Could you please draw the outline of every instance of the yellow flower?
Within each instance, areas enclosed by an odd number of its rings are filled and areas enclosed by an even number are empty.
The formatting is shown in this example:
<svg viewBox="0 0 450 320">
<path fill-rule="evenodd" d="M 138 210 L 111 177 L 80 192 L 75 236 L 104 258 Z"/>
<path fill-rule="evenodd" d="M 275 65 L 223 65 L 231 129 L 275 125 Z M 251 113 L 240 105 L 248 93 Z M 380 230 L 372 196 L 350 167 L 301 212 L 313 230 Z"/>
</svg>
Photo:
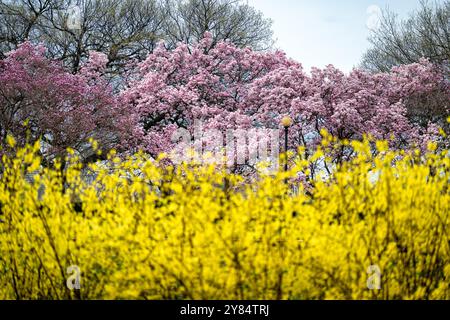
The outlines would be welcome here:
<svg viewBox="0 0 450 320">
<path fill-rule="evenodd" d="M 7 135 L 6 139 L 6 143 L 11 147 L 13 148 L 16 144 L 16 140 L 10 135 Z"/>
<path fill-rule="evenodd" d="M 448 150 L 411 153 L 391 150 L 385 141 L 352 141 L 356 157 L 338 166 L 328 166 L 329 173 L 316 163 L 330 163 L 336 141 L 330 135 L 330 144 L 319 147 L 313 155 L 305 156 L 306 150 L 300 149 L 301 154 L 292 156 L 294 164 L 289 170 L 249 177 L 228 172 L 222 167 L 187 162 L 174 168 L 140 153 L 127 158 L 117 157 L 115 151 L 109 152 L 108 161 L 92 164 L 83 169 L 74 156 L 62 172 L 60 159 L 47 168 L 42 162 L 37 145 L 18 148 L 15 155 L 3 155 L 0 182 L 0 299 L 74 299 L 80 296 L 85 299 L 449 299 L 450 254 L 448 247 L 450 220 L 450 196 L 448 189 L 450 162 Z M 81 292 L 69 290 L 65 284 L 76 275 L 73 270 L 80 270 Z M 381 290 L 370 289 L 380 279 Z"/>
</svg>

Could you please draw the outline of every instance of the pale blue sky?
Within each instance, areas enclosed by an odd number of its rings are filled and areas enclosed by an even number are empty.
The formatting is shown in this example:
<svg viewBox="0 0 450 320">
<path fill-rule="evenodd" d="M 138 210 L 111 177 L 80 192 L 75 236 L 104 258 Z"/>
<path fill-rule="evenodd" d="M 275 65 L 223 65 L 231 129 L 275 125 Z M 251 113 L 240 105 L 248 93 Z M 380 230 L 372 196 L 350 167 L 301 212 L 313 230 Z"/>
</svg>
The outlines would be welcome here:
<svg viewBox="0 0 450 320">
<path fill-rule="evenodd" d="M 375 6 L 382 8 L 388 7 L 404 18 L 409 12 L 418 8 L 420 0 L 248 0 L 249 4 L 261 11 L 266 16 L 273 20 L 274 35 L 277 40 L 276 47 L 286 52 L 288 56 L 302 63 L 307 72 L 312 66 L 323 67 L 329 64 L 333 64 L 342 70 L 348 72 L 361 61 L 362 55 L 369 46 L 367 39 L 369 34 L 369 27 L 373 17 L 370 12 L 375 13 L 369 9 Z"/>
</svg>

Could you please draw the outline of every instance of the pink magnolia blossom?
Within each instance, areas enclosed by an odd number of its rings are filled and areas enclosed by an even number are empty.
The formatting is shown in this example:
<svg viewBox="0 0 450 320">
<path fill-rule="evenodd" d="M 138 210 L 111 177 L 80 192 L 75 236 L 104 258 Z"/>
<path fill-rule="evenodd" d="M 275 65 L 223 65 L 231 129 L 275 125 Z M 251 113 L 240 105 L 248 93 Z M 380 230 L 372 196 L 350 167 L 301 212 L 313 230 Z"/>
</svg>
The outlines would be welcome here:
<svg viewBox="0 0 450 320">
<path fill-rule="evenodd" d="M 201 120 L 206 128 L 221 130 L 252 127 L 279 128 L 280 119 L 287 114 L 294 120 L 289 132 L 290 148 L 303 145 L 309 148 L 320 142 L 320 131 L 325 129 L 340 139 L 361 139 L 364 134 L 370 134 L 378 138 L 388 139 L 394 137 L 393 146 L 405 147 L 431 139 L 430 134 L 437 132 L 431 128 L 419 135 L 419 128 L 408 120 L 405 102 L 410 96 L 430 92 L 443 84 L 442 74 L 426 59 L 414 64 L 393 68 L 390 73 L 372 74 L 356 69 L 347 75 L 330 65 L 323 69 L 313 68 L 310 75 L 306 74 L 299 63 L 289 59 L 281 52 L 255 52 L 250 49 L 240 49 L 228 42 L 221 42 L 210 49 L 208 35 L 192 48 L 182 43 L 174 51 L 168 51 L 162 43 L 143 63 L 138 65 L 136 75 L 120 98 L 134 116 L 134 134 L 130 134 L 124 143 L 135 148 L 142 148 L 151 153 L 174 148 L 169 133 L 176 128 L 192 129 L 195 120 Z"/>
<path fill-rule="evenodd" d="M 235 128 L 251 128 L 256 118 L 252 114 L 249 104 L 249 93 L 258 79 L 278 68 L 287 68 L 295 64 L 280 52 L 272 53 L 260 53 L 247 49 L 240 49 L 227 42 L 218 43 L 213 49 L 209 47 L 209 38 L 207 37 L 192 48 L 182 43 L 173 51 L 167 50 L 162 44 L 142 63 L 137 67 L 138 71 L 126 90 L 121 93 L 121 102 L 129 106 L 130 110 L 135 116 L 137 130 L 123 142 L 127 147 L 142 148 L 154 155 L 161 150 L 170 150 L 173 145 L 167 132 L 171 132 L 175 128 L 184 128 L 191 131 L 195 120 L 202 121 L 205 128 L 225 130 Z"/>
<path fill-rule="evenodd" d="M 41 138 L 48 143 L 48 154 L 62 154 L 67 147 L 82 148 L 89 137 L 96 138 L 105 149 L 119 145 L 123 151 L 131 152 L 142 149 L 154 155 L 172 150 L 176 143 L 172 138 L 177 129 L 185 129 L 194 137 L 195 122 L 201 122 L 204 129 L 222 132 L 224 137 L 229 129 L 256 129 L 280 129 L 280 119 L 287 115 L 293 120 L 289 131 L 289 149 L 304 145 L 308 151 L 320 142 L 323 128 L 339 139 L 361 139 L 364 134 L 370 134 L 377 138 L 390 139 L 393 147 L 404 148 L 416 145 L 425 146 L 429 141 L 438 140 L 439 129 L 433 119 L 420 126 L 408 118 L 408 102 L 414 97 L 439 92 L 448 114 L 450 91 L 448 81 L 438 69 L 425 59 L 413 64 L 396 67 L 387 73 L 372 74 L 356 69 L 347 75 L 331 65 L 323 69 L 313 68 L 309 74 L 305 73 L 301 64 L 290 59 L 282 52 L 255 52 L 248 48 L 238 48 L 229 42 L 223 41 L 212 46 L 211 36 L 207 33 L 204 39 L 192 46 L 181 44 L 173 50 L 168 50 L 162 43 L 142 63 L 136 63 L 123 80 L 127 87 L 118 93 L 113 91 L 105 76 L 107 58 L 103 53 L 93 52 L 76 75 L 67 72 L 60 64 L 45 57 L 45 48 L 25 43 L 0 62 L 0 136 L 3 142 L 7 134 L 12 134 L 23 143 L 29 130 L 33 140 Z M 351 150 L 344 150 L 333 159 L 338 162 L 351 155 Z M 280 130 L 281 142 L 284 130 Z"/>
</svg>

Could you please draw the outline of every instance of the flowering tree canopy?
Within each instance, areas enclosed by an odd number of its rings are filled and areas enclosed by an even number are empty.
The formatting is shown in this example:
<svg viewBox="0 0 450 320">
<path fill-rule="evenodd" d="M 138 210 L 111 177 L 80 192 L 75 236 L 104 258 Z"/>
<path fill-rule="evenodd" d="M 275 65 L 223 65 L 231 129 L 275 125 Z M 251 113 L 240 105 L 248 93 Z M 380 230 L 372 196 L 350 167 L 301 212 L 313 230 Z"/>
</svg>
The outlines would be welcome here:
<svg viewBox="0 0 450 320">
<path fill-rule="evenodd" d="M 248 49 L 241 49 L 228 42 L 222 42 L 209 50 L 210 35 L 206 34 L 204 39 L 194 46 L 180 45 L 174 50 L 168 50 L 162 45 L 142 63 L 138 65 L 136 72 L 128 88 L 121 93 L 121 98 L 134 116 L 133 130 L 126 141 L 127 145 L 154 153 L 168 150 L 173 147 L 170 137 L 172 132 L 178 128 L 191 130 L 195 120 L 202 120 L 206 127 L 215 129 L 260 127 L 278 128 L 281 117 L 288 115 L 294 120 L 290 132 L 290 147 L 300 146 L 313 147 L 321 140 L 321 130 L 325 129 L 334 136 L 343 139 L 361 139 L 364 134 L 370 134 L 378 138 L 394 138 L 392 144 L 397 147 L 404 147 L 435 139 L 438 133 L 437 127 L 429 122 L 424 130 L 408 119 L 405 101 L 413 96 L 439 90 L 444 91 L 449 98 L 449 87 L 442 75 L 431 63 L 424 59 L 417 63 L 393 68 L 389 73 L 373 74 L 355 69 L 349 74 L 345 74 L 331 65 L 323 69 L 313 68 L 308 76 L 300 64 L 287 58 L 282 52 L 258 53 Z M 334 160 L 342 160 L 345 155 L 344 151 Z"/>
<path fill-rule="evenodd" d="M 51 157 L 62 154 L 68 146 L 81 152 L 89 138 L 94 138 L 103 144 L 104 149 L 110 147 L 115 138 L 115 116 L 117 112 L 117 106 L 116 99 L 107 83 L 102 79 L 101 75 L 105 60 L 102 54 L 92 53 L 91 58 L 83 67 L 79 74 L 75 75 L 68 72 L 58 63 L 45 58 L 45 48 L 41 46 L 34 46 L 26 42 L 16 50 L 9 53 L 5 59 L 0 62 L 0 133 L 2 145 L 8 133 L 13 135 L 19 143 L 23 144 L 27 139 L 33 141 L 41 138 L 44 143 L 44 155 Z"/>
<path fill-rule="evenodd" d="M 173 131 L 179 128 L 191 129 L 195 120 L 204 121 L 204 127 L 217 129 L 236 128 L 248 128 L 252 126 L 253 117 L 247 110 L 249 92 L 257 79 L 281 67 L 288 68 L 297 64 L 288 59 L 281 52 L 269 53 L 256 52 L 249 49 L 240 49 L 228 42 L 221 42 L 209 50 L 212 37 L 208 35 L 193 48 L 181 43 L 174 51 L 167 50 L 162 43 L 143 63 L 139 64 L 134 80 L 130 82 L 128 89 L 122 92 L 121 99 L 135 115 L 135 130 L 127 142 L 127 146 L 141 147 L 152 153 L 165 152 L 170 145 L 170 137 Z"/>
<path fill-rule="evenodd" d="M 172 150 L 175 144 L 172 138 L 175 131 L 182 128 L 193 134 L 195 121 L 201 121 L 204 128 L 223 132 L 228 129 L 250 129 L 255 128 L 278 129 L 282 118 L 287 115 L 293 120 L 289 132 L 289 148 L 303 146 L 308 150 L 314 148 L 322 139 L 323 128 L 338 139 L 359 140 L 367 133 L 377 138 L 391 139 L 391 145 L 398 148 L 425 144 L 430 140 L 438 140 L 440 123 L 429 116 L 426 122 L 412 121 L 408 114 L 408 101 L 439 92 L 441 99 L 438 104 L 448 115 L 450 91 L 449 85 L 442 72 L 425 59 L 413 64 L 395 67 L 388 73 L 373 74 L 356 69 L 347 75 L 330 65 L 323 69 L 313 68 L 309 74 L 304 71 L 301 64 L 290 59 L 282 52 L 257 52 L 247 48 L 239 48 L 226 40 L 211 46 L 212 36 L 206 32 L 205 38 L 194 45 L 181 44 L 171 51 L 162 44 L 141 63 L 136 63 L 130 74 L 124 80 L 128 85 L 120 92 L 115 94 L 103 76 L 108 58 L 102 53 L 93 52 L 77 74 L 70 73 L 57 62 L 45 58 L 45 48 L 26 42 L 0 62 L 0 132 L 2 144 L 9 133 L 22 143 L 27 139 L 45 141 L 45 153 L 51 156 L 62 154 L 68 146 L 81 152 L 89 138 L 97 139 L 105 150 L 120 142 L 123 150 L 131 152 L 141 149 L 153 155 Z M 339 162 L 351 156 L 352 150 L 345 147 L 333 155 L 333 162 Z"/>
</svg>

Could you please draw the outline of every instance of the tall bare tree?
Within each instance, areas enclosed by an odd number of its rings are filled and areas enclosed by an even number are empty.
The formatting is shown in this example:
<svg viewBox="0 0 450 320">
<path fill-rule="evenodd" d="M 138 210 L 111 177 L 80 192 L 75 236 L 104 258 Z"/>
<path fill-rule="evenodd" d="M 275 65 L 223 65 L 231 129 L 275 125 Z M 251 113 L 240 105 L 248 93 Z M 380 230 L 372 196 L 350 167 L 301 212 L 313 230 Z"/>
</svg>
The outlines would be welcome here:
<svg viewBox="0 0 450 320">
<path fill-rule="evenodd" d="M 413 13 L 405 20 L 400 20 L 396 14 L 388 10 L 383 11 L 379 27 L 373 30 L 370 39 L 372 46 L 364 55 L 361 66 L 365 69 L 374 72 L 387 72 L 394 66 L 417 62 L 424 57 L 435 63 L 437 68 L 441 69 L 443 77 L 442 88 L 426 95 L 411 96 L 406 102 L 407 115 L 410 120 L 426 130 L 430 123 L 438 125 L 448 134 L 450 133 L 450 126 L 447 119 L 450 114 L 450 88 L 449 84 L 450 78 L 450 0 L 446 0 L 439 2 L 422 1 L 420 9 Z"/>
<path fill-rule="evenodd" d="M 19 44 L 26 40 L 34 40 L 39 39 L 40 32 L 38 26 L 42 23 L 44 15 L 51 10 L 53 4 L 52 0 L 0 0 L 0 54 L 3 54 L 8 51 L 16 48 L 18 44 Z"/>
<path fill-rule="evenodd" d="M 420 9 L 413 13 L 405 20 L 400 20 L 397 14 L 387 9 L 383 11 L 378 28 L 373 29 L 369 40 L 372 46 L 365 54 L 362 61 L 362 67 L 368 70 L 378 72 L 388 71 L 392 66 L 417 62 L 420 58 L 425 57 L 438 64 L 449 63 L 450 59 L 450 0 L 443 0 L 445 1 L 435 2 L 422 1 Z"/>
<path fill-rule="evenodd" d="M 202 38 L 205 32 L 212 32 L 213 40 L 213 45 L 221 40 L 229 40 L 239 47 L 244 47 L 248 46 L 258 50 L 262 50 L 270 48 L 273 43 L 272 21 L 264 17 L 259 11 L 240 0 L 166 0 L 165 5 L 167 16 L 165 23 L 165 38 L 170 45 L 173 46 L 180 42 L 189 43 L 195 42 Z"/>
</svg>

